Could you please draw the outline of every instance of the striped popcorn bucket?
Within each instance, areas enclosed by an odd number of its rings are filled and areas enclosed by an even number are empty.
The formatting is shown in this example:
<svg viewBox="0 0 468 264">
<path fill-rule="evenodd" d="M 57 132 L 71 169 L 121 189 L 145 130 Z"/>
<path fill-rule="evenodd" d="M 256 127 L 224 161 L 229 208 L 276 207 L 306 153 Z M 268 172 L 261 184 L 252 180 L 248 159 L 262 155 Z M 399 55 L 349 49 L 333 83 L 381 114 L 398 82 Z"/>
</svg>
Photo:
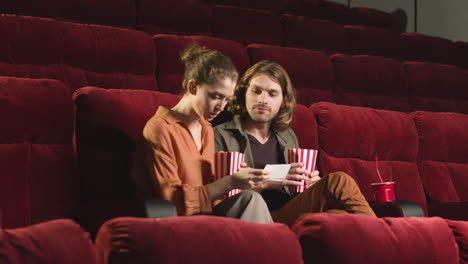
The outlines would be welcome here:
<svg viewBox="0 0 468 264">
<path fill-rule="evenodd" d="M 288 163 L 295 163 L 300 162 L 304 164 L 303 168 L 311 172 L 315 169 L 318 150 L 309 149 L 291 148 L 292 149 L 288 149 Z M 288 186 L 290 192 L 302 192 L 307 188 L 306 183 L 303 179 L 302 181 L 303 185 L 297 186 L 296 185 L 292 186 L 292 185 Z"/>
<path fill-rule="evenodd" d="M 238 171 L 241 165 L 244 161 L 244 154 L 237 152 L 215 152 L 215 168 L 214 181 L 218 180 L 226 176 L 231 175 Z M 228 194 L 229 198 L 230 197 L 237 194 L 242 191 L 239 189 L 232 189 Z"/>
</svg>

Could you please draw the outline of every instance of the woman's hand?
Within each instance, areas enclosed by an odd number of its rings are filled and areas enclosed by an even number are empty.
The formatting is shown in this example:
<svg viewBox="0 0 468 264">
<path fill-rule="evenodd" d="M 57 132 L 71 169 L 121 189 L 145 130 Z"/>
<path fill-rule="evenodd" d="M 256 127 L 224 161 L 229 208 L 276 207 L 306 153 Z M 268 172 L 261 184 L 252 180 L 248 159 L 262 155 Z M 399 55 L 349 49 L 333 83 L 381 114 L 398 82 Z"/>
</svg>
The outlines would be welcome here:
<svg viewBox="0 0 468 264">
<path fill-rule="evenodd" d="M 245 189 L 258 188 L 263 182 L 269 178 L 269 172 L 265 170 L 261 169 L 254 169 L 245 167 L 241 165 L 241 169 L 235 173 L 231 175 L 231 185 L 232 189 Z"/>
</svg>

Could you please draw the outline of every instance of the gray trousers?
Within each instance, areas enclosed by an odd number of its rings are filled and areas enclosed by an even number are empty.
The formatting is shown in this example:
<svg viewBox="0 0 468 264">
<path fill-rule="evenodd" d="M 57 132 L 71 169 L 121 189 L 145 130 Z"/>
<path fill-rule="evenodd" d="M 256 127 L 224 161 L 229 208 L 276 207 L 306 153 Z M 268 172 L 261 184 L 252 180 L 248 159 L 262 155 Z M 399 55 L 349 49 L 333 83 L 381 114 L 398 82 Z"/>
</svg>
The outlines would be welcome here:
<svg viewBox="0 0 468 264">
<path fill-rule="evenodd" d="M 249 190 L 245 190 L 231 197 L 227 198 L 213 208 L 213 214 L 218 216 L 222 216 L 234 218 L 252 222 L 261 223 L 272 223 L 273 221 L 271 215 L 265 202 L 262 196 L 257 192 Z"/>
</svg>

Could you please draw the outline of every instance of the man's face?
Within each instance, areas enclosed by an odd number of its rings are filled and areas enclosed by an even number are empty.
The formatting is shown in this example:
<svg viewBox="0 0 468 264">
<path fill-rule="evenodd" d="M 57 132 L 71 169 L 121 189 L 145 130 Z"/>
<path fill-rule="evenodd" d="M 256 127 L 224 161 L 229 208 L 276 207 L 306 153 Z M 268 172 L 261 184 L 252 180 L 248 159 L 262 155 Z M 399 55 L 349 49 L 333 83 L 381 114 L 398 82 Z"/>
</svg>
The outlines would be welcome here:
<svg viewBox="0 0 468 264">
<path fill-rule="evenodd" d="M 265 74 L 260 74 L 252 78 L 246 92 L 246 108 L 251 118 L 255 122 L 270 123 L 273 119 L 278 113 L 283 101 L 283 98 L 281 86 L 267 75 Z"/>
</svg>

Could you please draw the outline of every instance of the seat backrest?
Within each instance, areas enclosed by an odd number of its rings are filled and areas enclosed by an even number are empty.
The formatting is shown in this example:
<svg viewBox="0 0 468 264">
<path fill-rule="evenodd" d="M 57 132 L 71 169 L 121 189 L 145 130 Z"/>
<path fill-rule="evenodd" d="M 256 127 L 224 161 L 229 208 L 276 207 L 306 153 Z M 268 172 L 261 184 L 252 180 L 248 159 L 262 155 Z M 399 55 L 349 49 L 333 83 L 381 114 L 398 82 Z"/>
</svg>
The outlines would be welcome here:
<svg viewBox="0 0 468 264">
<path fill-rule="evenodd" d="M 195 35 L 212 35 L 213 15 L 211 1 L 207 0 L 173 0 L 169 1 L 163 0 L 140 0 L 138 6 L 137 15 L 138 13 L 138 23 L 137 28 L 146 32 L 151 35 L 160 34 Z"/>
<path fill-rule="evenodd" d="M 420 176 L 429 200 L 433 202 L 468 202 L 468 115 L 456 113 L 438 113 L 418 111 L 411 114 L 416 125 L 419 136 L 418 167 Z"/>
<path fill-rule="evenodd" d="M 94 248 L 89 236 L 79 225 L 70 220 L 54 220 L 51 221 L 22 228 L 14 229 L 0 229 L 0 259 L 2 263 L 17 264 L 23 263 L 34 264 L 56 263 L 77 264 L 85 263 L 96 264 L 96 256 Z"/>
<path fill-rule="evenodd" d="M 448 39 L 441 38 L 439 37 L 429 36 L 417 33 L 404 33 L 402 34 L 405 44 L 408 49 L 406 60 L 419 61 L 440 63 L 449 64 L 456 64 L 456 50 L 455 43 Z"/>
<path fill-rule="evenodd" d="M 18 0 L 16 1 L 4 1 L 0 7 L 0 13 L 5 14 L 13 14 L 39 17 L 52 18 L 64 21 L 70 21 L 80 23 L 87 23 L 129 28 L 134 28 L 136 23 L 135 0 L 108 0 L 92 1 L 70 0 L 45 0 L 41 1 L 27 0 Z"/>
<path fill-rule="evenodd" d="M 93 25 L 78 24 L 43 18 L 8 15 L 0 15 L 0 34 L 2 38 L 0 45 L 0 75 L 6 76 L 32 78 L 44 78 L 60 80 L 72 90 L 89 85 L 107 88 L 156 90 L 156 81 L 154 76 L 156 60 L 154 44 L 150 36 L 143 32 L 132 30 Z"/>
<path fill-rule="evenodd" d="M 401 32 L 402 27 L 400 21 L 397 16 L 386 12 L 371 8 L 363 7 L 353 7 L 352 10 L 354 12 L 355 20 L 356 25 L 363 25 L 375 27 L 389 30 L 397 32 Z"/>
<path fill-rule="evenodd" d="M 346 55 L 338 54 L 331 57 L 332 64 L 333 64 L 335 96 L 336 103 L 346 105 L 359 106 L 406 112 L 410 112 L 411 110 L 408 99 L 408 92 L 407 83 L 400 62 L 396 60 L 387 58 L 364 55 L 356 55 L 352 56 Z"/>
<path fill-rule="evenodd" d="M 86 87 L 77 90 L 74 95 L 76 110 L 76 135 L 78 166 L 81 183 L 82 200 L 86 201 L 107 200 L 128 200 L 134 198 L 135 190 L 130 175 L 136 143 L 141 137 L 143 128 L 148 120 L 153 116 L 159 106 L 172 107 L 180 100 L 179 96 L 152 91 L 103 89 L 94 87 Z"/>
<path fill-rule="evenodd" d="M 335 22 L 336 23 L 344 25 L 350 25 L 355 24 L 355 20 L 354 13 L 350 8 L 343 4 L 331 1 L 323 0 L 316 1 L 312 0 L 305 0 L 305 2 L 316 2 L 318 7 L 316 14 L 318 18 Z"/>
<path fill-rule="evenodd" d="M 155 220 L 138 218 L 118 218 L 108 221 L 101 227 L 96 240 L 96 250 L 99 264 L 129 263 L 147 264 L 154 263 L 166 264 L 201 263 L 243 263 L 247 264 L 266 263 L 302 263 L 300 244 L 296 236 L 286 225 L 276 223 L 268 224 L 254 223 L 226 217 L 204 216 L 190 216 L 186 217 L 174 217 Z"/>
<path fill-rule="evenodd" d="M 456 44 L 456 50 L 457 64 L 465 69 L 468 69 L 468 42 L 458 41 L 454 44 Z"/>
<path fill-rule="evenodd" d="M 355 54 L 360 54 L 380 56 L 398 59 L 402 60 L 407 58 L 407 49 L 405 41 L 400 33 L 385 29 L 367 26 L 348 25 L 343 27 L 346 34 L 347 42 L 350 53 Z"/>
<path fill-rule="evenodd" d="M 209 49 L 217 50 L 229 57 L 236 66 L 240 77 L 249 66 L 249 61 L 247 53 L 241 44 L 233 41 L 218 38 L 201 36 L 187 36 L 165 35 L 155 35 L 154 39 L 157 51 L 158 61 L 158 65 L 156 73 L 157 77 L 159 90 L 163 92 L 178 94 L 180 93 L 184 76 L 184 66 L 180 59 L 180 53 L 187 47 L 192 44 L 196 44 L 207 47 Z"/>
<path fill-rule="evenodd" d="M 14 228 L 57 218 L 69 217 L 78 199 L 78 182 L 75 174 L 76 164 L 76 157 L 73 144 L 74 108 L 69 89 L 57 80 L 0 77 L 0 151 L 0 207 L 2 211 L 3 226 L 7 228 Z"/>
<path fill-rule="evenodd" d="M 318 150 L 318 132 L 317 123 L 313 114 L 308 108 L 302 105 L 298 104 L 296 107 L 292 122 L 290 126 L 295 133 L 299 143 L 299 148 L 312 149 Z"/>
<path fill-rule="evenodd" d="M 283 66 L 288 73 L 297 92 L 297 97 L 298 103 L 308 106 L 314 102 L 325 101 L 333 101 L 332 90 L 332 83 L 333 75 L 331 63 L 326 54 L 322 52 L 303 49 L 253 44 L 248 46 L 247 50 L 251 59 L 251 63 L 254 64 L 262 60 L 268 60 L 276 62 Z"/>
<path fill-rule="evenodd" d="M 329 54 L 338 53 L 336 52 L 346 53 L 347 49 L 345 32 L 342 25 L 329 21 L 302 16 L 296 16 L 288 14 L 282 16 L 284 36 L 284 46 L 320 50 Z"/>
<path fill-rule="evenodd" d="M 214 14 L 213 36 L 236 41 L 246 45 L 255 43 L 273 45 L 282 45 L 283 41 L 282 28 L 280 20 L 280 16 L 269 10 L 265 10 L 216 5 L 213 10 Z"/>
<path fill-rule="evenodd" d="M 419 204 L 427 214 L 427 206 L 422 185 L 417 166 L 418 136 L 414 122 L 409 115 L 401 112 L 381 110 L 369 108 L 348 106 L 322 102 L 314 104 L 310 107 L 317 120 L 319 137 L 319 150 L 318 163 L 321 174 L 326 175 L 332 172 L 339 171 L 346 172 L 355 179 L 367 201 L 375 201 L 370 184 L 380 182 L 376 169 L 375 157 L 379 158 L 378 168 L 384 182 L 391 181 L 395 182 L 396 200 L 410 201 Z"/>
<path fill-rule="evenodd" d="M 413 111 L 419 110 L 435 112 L 455 112 L 468 114 L 468 71 L 455 66 L 442 64 L 418 62 L 404 62 L 403 67 L 407 79 L 410 98 L 410 103 Z"/>
</svg>

